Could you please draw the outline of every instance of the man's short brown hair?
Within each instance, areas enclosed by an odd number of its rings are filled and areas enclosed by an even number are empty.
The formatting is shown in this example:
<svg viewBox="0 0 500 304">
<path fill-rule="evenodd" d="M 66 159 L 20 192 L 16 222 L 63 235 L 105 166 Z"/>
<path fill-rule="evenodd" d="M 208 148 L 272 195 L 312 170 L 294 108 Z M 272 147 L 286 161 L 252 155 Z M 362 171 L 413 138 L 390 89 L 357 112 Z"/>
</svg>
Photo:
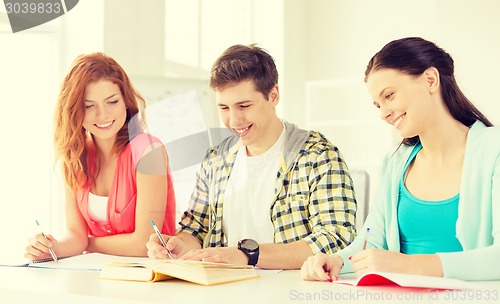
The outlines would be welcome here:
<svg viewBox="0 0 500 304">
<path fill-rule="evenodd" d="M 212 66 L 210 80 L 209 84 L 212 89 L 217 90 L 221 90 L 229 86 L 231 86 L 243 81 L 253 80 L 256 86 L 256 90 L 260 92 L 267 98 L 272 89 L 278 82 L 278 72 L 273 57 L 265 50 L 255 44 L 245 45 L 238 44 L 232 46 L 225 50 Z"/>
</svg>

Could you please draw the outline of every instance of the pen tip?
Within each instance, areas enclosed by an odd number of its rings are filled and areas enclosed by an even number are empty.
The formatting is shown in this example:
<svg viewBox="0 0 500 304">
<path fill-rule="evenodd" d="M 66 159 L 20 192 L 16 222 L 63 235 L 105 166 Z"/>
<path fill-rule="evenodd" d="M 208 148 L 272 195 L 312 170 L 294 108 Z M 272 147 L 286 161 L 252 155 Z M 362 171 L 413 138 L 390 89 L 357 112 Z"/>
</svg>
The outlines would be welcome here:
<svg viewBox="0 0 500 304">
<path fill-rule="evenodd" d="M 151 220 L 151 224 L 154 225 L 155 225 L 154 220 Z"/>
<path fill-rule="evenodd" d="M 34 220 L 36 221 L 36 225 L 40 226 L 39 225 L 39 224 L 38 220 Z"/>
</svg>

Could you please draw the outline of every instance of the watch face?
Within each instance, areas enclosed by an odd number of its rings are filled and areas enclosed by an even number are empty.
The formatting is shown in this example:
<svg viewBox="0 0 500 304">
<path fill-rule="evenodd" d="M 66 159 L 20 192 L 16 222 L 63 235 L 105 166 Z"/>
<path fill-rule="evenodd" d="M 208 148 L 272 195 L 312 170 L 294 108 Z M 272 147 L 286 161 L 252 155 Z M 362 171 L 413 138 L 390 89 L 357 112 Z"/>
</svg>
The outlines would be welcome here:
<svg viewBox="0 0 500 304">
<path fill-rule="evenodd" d="M 255 240 L 251 239 L 245 239 L 241 241 L 241 247 L 247 250 L 252 251 L 257 250 L 259 247 L 258 243 Z"/>
</svg>

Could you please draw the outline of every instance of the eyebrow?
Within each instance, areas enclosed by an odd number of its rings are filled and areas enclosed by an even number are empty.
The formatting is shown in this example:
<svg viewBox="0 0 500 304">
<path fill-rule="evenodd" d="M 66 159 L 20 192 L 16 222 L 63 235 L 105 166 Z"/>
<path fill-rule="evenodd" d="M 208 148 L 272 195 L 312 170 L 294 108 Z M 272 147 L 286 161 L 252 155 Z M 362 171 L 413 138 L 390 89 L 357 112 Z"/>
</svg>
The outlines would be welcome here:
<svg viewBox="0 0 500 304">
<path fill-rule="evenodd" d="M 115 93 L 110 96 L 104 99 L 105 100 L 107 100 L 114 97 L 115 96 L 119 94 L 117 93 Z M 85 100 L 85 102 L 95 102 L 92 100 Z"/>
<path fill-rule="evenodd" d="M 243 101 L 238 102 L 235 104 L 236 106 L 240 105 L 245 104 L 253 101 L 249 100 L 245 100 Z M 222 103 L 218 103 L 218 106 L 227 106 L 227 105 Z"/>
<path fill-rule="evenodd" d="M 390 88 L 388 87 L 384 87 L 386 88 L 382 89 L 378 96 L 381 97 L 383 97 L 384 92 L 388 89 Z"/>
</svg>

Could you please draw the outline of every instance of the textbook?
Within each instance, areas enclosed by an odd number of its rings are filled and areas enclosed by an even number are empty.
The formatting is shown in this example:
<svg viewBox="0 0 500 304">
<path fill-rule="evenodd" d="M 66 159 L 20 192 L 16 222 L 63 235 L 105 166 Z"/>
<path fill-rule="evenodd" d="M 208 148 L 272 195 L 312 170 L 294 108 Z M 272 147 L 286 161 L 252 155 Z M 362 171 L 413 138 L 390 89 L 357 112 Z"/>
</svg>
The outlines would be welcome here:
<svg viewBox="0 0 500 304">
<path fill-rule="evenodd" d="M 333 283 L 345 284 L 357 286 L 389 285 L 396 285 L 401 287 L 416 288 L 443 289 L 447 289 L 451 290 L 458 289 L 472 289 L 477 288 L 470 282 L 466 282 L 461 280 L 438 277 L 427 276 L 385 272 L 369 272 L 357 277 L 355 274 L 349 274 L 341 275 L 337 281 L 333 281 Z"/>
<path fill-rule="evenodd" d="M 197 261 L 163 259 L 165 260 L 150 260 L 142 262 L 128 262 L 118 261 L 105 264 L 102 268 L 99 277 L 103 279 L 124 280 L 133 281 L 154 282 L 172 279 L 179 279 L 207 286 L 212 285 L 259 277 L 255 267 L 246 265 L 228 264 Z"/>
</svg>

